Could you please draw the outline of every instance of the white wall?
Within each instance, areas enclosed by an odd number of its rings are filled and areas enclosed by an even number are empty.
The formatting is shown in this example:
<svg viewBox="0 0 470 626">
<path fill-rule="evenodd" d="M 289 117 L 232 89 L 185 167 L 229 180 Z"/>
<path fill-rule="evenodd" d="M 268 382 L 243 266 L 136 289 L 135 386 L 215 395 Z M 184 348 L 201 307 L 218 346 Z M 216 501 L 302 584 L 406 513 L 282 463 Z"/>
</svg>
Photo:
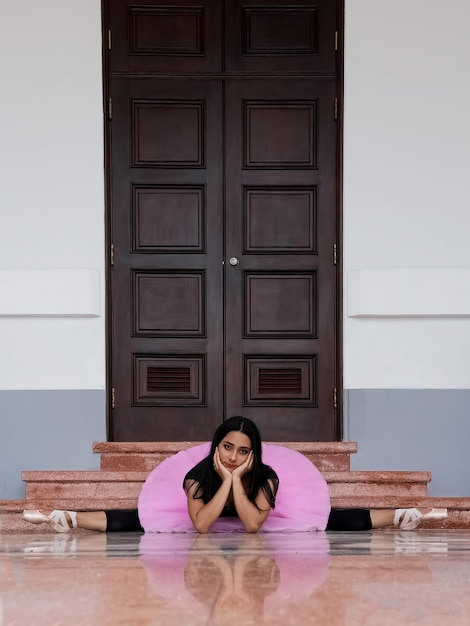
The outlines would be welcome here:
<svg viewBox="0 0 470 626">
<path fill-rule="evenodd" d="M 0 389 L 105 389 L 104 250 L 104 200 L 101 29 L 101 0 L 23 0 L 19 2 L 0 2 L 0 79 L 2 95 L 0 99 L 0 267 L 3 279 L 2 285 L 17 283 L 18 270 L 37 270 L 21 274 L 30 277 L 30 283 L 23 283 L 23 289 L 2 290 L 3 298 L 7 298 L 0 310 Z M 88 316 L 78 304 L 60 311 L 65 295 L 58 289 L 45 297 L 50 306 L 42 309 L 31 298 L 31 311 L 25 305 L 24 290 L 33 289 L 38 281 L 47 288 L 51 287 L 50 269 L 81 270 L 65 277 L 73 303 L 89 298 L 90 289 L 99 289 L 97 304 Z"/>
<path fill-rule="evenodd" d="M 455 277 L 445 286 L 445 307 L 426 310 L 434 295 L 433 280 L 444 271 L 470 271 L 470 212 L 467 179 L 470 168 L 470 38 L 470 3 L 466 0 L 395 0 L 346 0 L 344 138 L 344 252 L 345 292 L 344 334 L 345 432 L 360 444 L 355 469 L 431 469 L 437 475 L 440 494 L 466 493 L 470 466 L 461 448 L 470 434 L 469 393 L 470 312 Z M 9 299 L 0 306 L 0 498 L 21 498 L 21 469 L 94 468 L 91 443 L 105 436 L 104 199 L 100 0 L 24 0 L 0 4 L 0 281 L 0 297 Z M 32 286 L 43 285 L 29 309 L 24 294 L 29 284 L 16 280 L 22 270 Z M 420 300 L 411 288 L 415 269 L 427 273 Z M 393 272 L 395 298 L 388 301 L 391 270 L 405 271 L 406 290 Z M 53 269 L 66 271 L 66 286 L 54 289 Z M 371 290 L 370 276 L 380 288 Z"/>
<path fill-rule="evenodd" d="M 1 192 L 0 269 L 99 269 L 101 278 L 101 315 L 88 318 L 0 317 L 0 389 L 49 389 L 105 388 L 104 267 L 104 227 L 100 0 L 28 0 L 0 4 L 0 69 L 2 84 L 0 127 L 0 184 Z M 467 35 L 470 18 L 470 4 L 465 0 L 450 0 L 444 6 L 436 0 L 346 0 L 345 41 L 344 246 L 345 290 L 350 270 L 401 268 L 470 268 L 470 208 L 466 182 L 470 164 L 470 87 L 470 40 Z M 346 290 L 344 328 L 344 379 L 346 388 L 469 388 L 467 357 L 470 346 L 470 325 L 467 318 L 348 318 Z"/>
<path fill-rule="evenodd" d="M 404 300 L 397 309 L 409 310 L 409 316 L 393 317 L 397 313 L 391 308 L 389 317 L 383 306 L 371 307 L 372 316 L 348 317 L 348 304 L 361 298 L 356 283 L 347 285 L 350 270 L 387 270 L 393 268 L 435 270 L 470 267 L 470 197 L 467 180 L 470 169 L 470 40 L 470 3 L 466 0 L 449 0 L 445 3 L 430 0 L 346 0 L 345 35 L 344 208 L 344 280 L 345 287 L 344 336 L 344 383 L 346 388 L 370 388 L 433 389 L 470 388 L 470 318 L 452 316 L 461 313 L 458 282 L 452 285 L 444 315 L 429 318 L 421 311 L 416 315 L 407 298 L 407 291 L 389 284 L 389 273 L 383 272 L 382 289 L 377 290 L 376 299 L 384 299 L 389 288 L 395 288 L 394 297 Z M 431 280 L 423 299 L 428 300 L 439 295 L 437 271 L 435 290 Z M 373 315 L 378 308 L 381 312 L 380 318 Z"/>
</svg>

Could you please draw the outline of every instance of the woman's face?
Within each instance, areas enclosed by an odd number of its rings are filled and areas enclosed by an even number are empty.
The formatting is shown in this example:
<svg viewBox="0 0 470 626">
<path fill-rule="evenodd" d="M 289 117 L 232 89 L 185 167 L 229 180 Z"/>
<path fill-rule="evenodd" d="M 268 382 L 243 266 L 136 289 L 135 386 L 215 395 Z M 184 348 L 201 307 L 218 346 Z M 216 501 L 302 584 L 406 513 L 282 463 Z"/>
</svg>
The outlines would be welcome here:
<svg viewBox="0 0 470 626">
<path fill-rule="evenodd" d="M 223 465 L 231 472 L 244 463 L 247 459 L 248 455 L 252 448 L 249 437 L 244 433 L 237 431 L 230 431 L 221 441 L 218 445 L 218 448 L 220 459 Z"/>
</svg>

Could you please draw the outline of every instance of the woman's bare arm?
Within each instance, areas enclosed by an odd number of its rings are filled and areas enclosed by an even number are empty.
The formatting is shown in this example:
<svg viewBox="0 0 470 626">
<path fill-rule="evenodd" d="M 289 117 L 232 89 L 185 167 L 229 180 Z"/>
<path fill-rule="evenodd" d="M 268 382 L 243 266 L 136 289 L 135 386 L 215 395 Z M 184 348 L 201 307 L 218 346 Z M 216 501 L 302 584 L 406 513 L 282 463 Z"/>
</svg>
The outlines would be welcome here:
<svg viewBox="0 0 470 626">
<path fill-rule="evenodd" d="M 243 484 L 242 477 L 251 470 L 253 461 L 253 453 L 251 452 L 247 461 L 232 473 L 232 487 L 234 503 L 235 508 L 240 519 L 244 525 L 247 532 L 257 532 L 262 526 L 266 520 L 271 509 L 270 505 L 265 495 L 261 489 L 256 498 L 256 507 L 249 499 L 247 495 Z"/>
<path fill-rule="evenodd" d="M 207 504 L 200 498 L 196 499 L 193 497 L 199 485 L 195 483 L 189 487 L 187 491 L 188 507 L 188 512 L 193 525 L 198 532 L 203 533 L 207 533 L 214 522 L 219 518 L 226 503 L 231 489 L 231 480 L 223 482 L 214 496 Z"/>
<path fill-rule="evenodd" d="M 222 479 L 222 483 L 218 490 L 211 500 L 205 504 L 201 498 L 195 499 L 193 496 L 199 486 L 196 482 L 187 489 L 188 505 L 188 511 L 193 525 L 198 532 L 203 533 L 207 533 L 214 522 L 219 518 L 228 499 L 232 485 L 232 473 L 222 465 L 217 449 L 213 457 L 214 469 Z"/>
</svg>

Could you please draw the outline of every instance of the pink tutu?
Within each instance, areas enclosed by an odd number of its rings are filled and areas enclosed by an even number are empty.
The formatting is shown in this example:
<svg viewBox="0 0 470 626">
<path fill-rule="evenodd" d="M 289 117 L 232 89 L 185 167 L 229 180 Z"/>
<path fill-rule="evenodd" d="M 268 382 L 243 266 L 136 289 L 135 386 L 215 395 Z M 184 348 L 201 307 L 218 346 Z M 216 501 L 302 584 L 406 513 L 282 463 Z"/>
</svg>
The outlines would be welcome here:
<svg viewBox="0 0 470 626">
<path fill-rule="evenodd" d="M 262 444 L 263 462 L 271 466 L 279 477 L 279 487 L 275 507 L 270 513 L 261 530 L 265 532 L 316 531 L 325 530 L 330 510 L 330 501 L 328 487 L 319 470 L 302 454 L 283 446 L 277 445 Z M 185 474 L 210 452 L 210 443 L 204 443 L 180 452 L 162 462 L 150 473 L 141 490 L 138 506 L 140 521 L 146 532 L 195 532 L 187 511 L 187 498 L 182 486 Z M 211 528 L 211 532 L 244 532 L 243 523 L 237 518 L 220 518 Z"/>
</svg>

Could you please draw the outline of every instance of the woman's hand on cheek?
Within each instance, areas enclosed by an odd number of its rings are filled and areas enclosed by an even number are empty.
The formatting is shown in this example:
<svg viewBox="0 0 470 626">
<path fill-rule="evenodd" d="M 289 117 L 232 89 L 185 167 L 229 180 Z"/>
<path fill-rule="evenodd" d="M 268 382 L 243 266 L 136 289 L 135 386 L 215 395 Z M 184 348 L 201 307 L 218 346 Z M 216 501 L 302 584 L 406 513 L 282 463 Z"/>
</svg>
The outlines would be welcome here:
<svg viewBox="0 0 470 626">
<path fill-rule="evenodd" d="M 232 476 L 241 478 L 251 470 L 253 466 L 253 451 L 249 452 L 247 460 L 233 471 Z"/>
<path fill-rule="evenodd" d="M 214 463 L 214 469 L 223 481 L 228 480 L 232 481 L 232 474 L 221 462 L 218 448 L 216 448 L 213 459 Z"/>
</svg>

